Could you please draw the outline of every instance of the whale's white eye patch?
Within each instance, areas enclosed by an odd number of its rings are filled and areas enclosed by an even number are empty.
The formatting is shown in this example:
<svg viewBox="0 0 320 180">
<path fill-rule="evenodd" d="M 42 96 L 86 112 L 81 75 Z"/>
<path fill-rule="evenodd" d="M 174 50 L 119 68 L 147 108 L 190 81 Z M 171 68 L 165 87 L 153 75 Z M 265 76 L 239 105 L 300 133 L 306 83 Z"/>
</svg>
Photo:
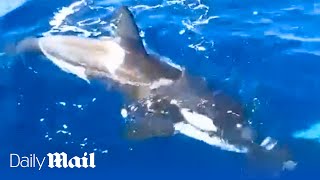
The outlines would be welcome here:
<svg viewBox="0 0 320 180">
<path fill-rule="evenodd" d="M 180 111 L 183 116 L 187 122 L 196 127 L 204 131 L 210 131 L 217 132 L 218 128 L 213 124 L 213 120 L 204 115 L 196 113 L 197 112 L 190 111 L 190 109 L 184 108 L 183 107 Z"/>
<path fill-rule="evenodd" d="M 176 123 L 174 126 L 177 135 L 178 134 L 183 134 L 187 136 L 206 143 L 210 145 L 218 147 L 224 150 L 240 153 L 247 153 L 248 151 L 248 149 L 246 147 L 238 146 L 230 144 L 226 141 L 222 139 L 217 136 L 210 136 L 208 132 L 204 132 L 198 129 L 192 125 L 184 122 L 178 122 L 180 123 Z"/>
</svg>

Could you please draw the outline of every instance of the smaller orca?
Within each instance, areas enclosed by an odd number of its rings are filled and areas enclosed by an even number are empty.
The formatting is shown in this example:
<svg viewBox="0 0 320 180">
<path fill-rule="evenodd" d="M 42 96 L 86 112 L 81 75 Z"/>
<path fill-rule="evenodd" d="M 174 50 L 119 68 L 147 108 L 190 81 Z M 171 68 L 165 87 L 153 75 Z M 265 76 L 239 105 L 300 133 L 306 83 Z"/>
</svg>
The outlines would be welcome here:
<svg viewBox="0 0 320 180">
<path fill-rule="evenodd" d="M 129 10 L 127 6 L 122 6 L 116 11 L 112 22 L 117 28 L 114 36 L 103 36 L 96 39 L 75 36 L 59 35 L 36 38 L 27 38 L 18 43 L 15 49 L 16 54 L 31 52 L 39 52 L 46 56 L 50 61 L 64 71 L 73 74 L 89 83 L 91 79 L 108 79 L 123 87 L 122 90 L 126 89 L 130 89 L 131 96 L 135 98 L 139 98 L 148 94 L 150 90 L 162 85 L 169 84 L 180 77 L 182 73 L 180 69 L 174 68 L 167 63 L 161 60 L 161 58 L 154 54 L 149 54 L 145 49 L 141 38 L 139 34 L 139 30 L 134 20 L 133 15 Z"/>
</svg>

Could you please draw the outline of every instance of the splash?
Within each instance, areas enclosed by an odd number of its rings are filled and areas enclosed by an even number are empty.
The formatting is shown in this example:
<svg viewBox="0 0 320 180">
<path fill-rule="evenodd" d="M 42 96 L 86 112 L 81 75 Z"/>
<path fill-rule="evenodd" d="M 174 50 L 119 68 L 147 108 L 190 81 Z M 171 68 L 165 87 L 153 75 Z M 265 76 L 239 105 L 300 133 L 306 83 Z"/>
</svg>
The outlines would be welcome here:
<svg viewBox="0 0 320 180">
<path fill-rule="evenodd" d="M 66 32 L 80 33 L 82 36 L 87 37 L 91 36 L 95 32 L 91 32 L 85 29 L 86 28 L 81 28 L 85 22 L 87 22 L 90 20 L 84 20 L 79 24 L 77 24 L 81 26 L 77 26 L 74 24 L 68 24 L 68 18 L 78 12 L 88 4 L 85 0 L 80 0 L 82 1 L 77 1 L 66 7 L 61 8 L 58 12 L 54 13 L 54 17 L 52 19 L 49 23 L 52 27 L 49 31 L 43 33 L 42 35 L 45 36 L 51 35 L 57 33 L 68 33 Z"/>
</svg>

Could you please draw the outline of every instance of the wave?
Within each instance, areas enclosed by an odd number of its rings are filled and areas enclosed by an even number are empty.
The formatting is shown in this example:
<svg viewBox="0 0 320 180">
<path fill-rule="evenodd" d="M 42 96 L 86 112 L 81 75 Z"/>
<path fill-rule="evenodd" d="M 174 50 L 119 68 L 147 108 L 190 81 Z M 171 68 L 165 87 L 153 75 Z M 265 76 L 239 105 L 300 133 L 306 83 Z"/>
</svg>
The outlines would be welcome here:
<svg viewBox="0 0 320 180">
<path fill-rule="evenodd" d="M 318 50 L 308 49 L 308 47 L 304 48 L 296 49 L 293 49 L 287 52 L 290 53 L 300 53 L 312 55 L 316 56 L 320 56 L 320 51 Z"/>
<path fill-rule="evenodd" d="M 320 37 L 304 37 L 298 36 L 294 34 L 288 33 L 279 33 L 272 31 L 267 31 L 266 30 L 265 35 L 274 36 L 276 36 L 281 39 L 287 40 L 291 40 L 304 42 L 308 42 L 313 43 L 311 42 L 319 43 L 320 41 Z"/>
</svg>

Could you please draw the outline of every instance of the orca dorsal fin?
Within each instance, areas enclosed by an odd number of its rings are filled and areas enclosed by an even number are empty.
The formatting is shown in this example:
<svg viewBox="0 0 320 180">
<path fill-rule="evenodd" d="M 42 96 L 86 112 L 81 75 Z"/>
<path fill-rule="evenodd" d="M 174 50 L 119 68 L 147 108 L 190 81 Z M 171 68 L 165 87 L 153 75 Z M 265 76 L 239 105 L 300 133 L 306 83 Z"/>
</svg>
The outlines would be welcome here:
<svg viewBox="0 0 320 180">
<path fill-rule="evenodd" d="M 136 23 L 133 15 L 129 9 L 128 6 L 122 6 L 116 11 L 115 16 L 112 21 L 115 23 L 116 27 L 116 34 L 115 34 L 119 39 L 120 37 L 120 45 L 124 48 L 129 51 L 133 51 L 142 53 L 146 53 L 142 40 L 139 33 L 139 29 Z"/>
</svg>

